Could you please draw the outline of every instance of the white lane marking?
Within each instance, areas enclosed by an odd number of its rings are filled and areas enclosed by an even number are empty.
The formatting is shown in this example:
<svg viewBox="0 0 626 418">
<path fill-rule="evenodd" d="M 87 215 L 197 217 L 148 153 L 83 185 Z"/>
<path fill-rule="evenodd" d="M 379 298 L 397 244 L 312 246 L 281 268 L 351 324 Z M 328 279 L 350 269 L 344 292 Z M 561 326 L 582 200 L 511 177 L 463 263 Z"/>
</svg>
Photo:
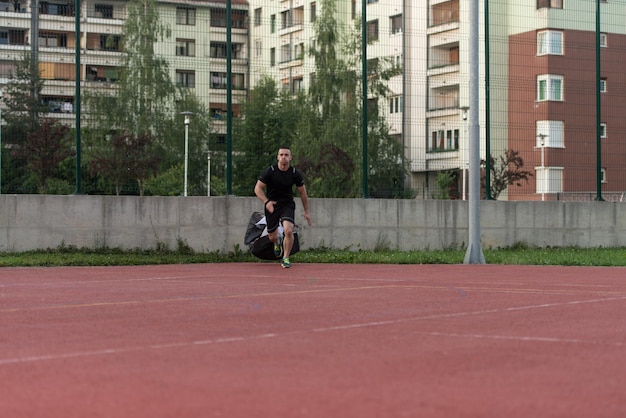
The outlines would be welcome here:
<svg viewBox="0 0 626 418">
<path fill-rule="evenodd" d="M 0 366 L 4 365 L 76 358 L 78 357 L 99 356 L 141 351 L 174 348 L 182 348 L 197 345 L 204 345 L 243 342 L 262 339 L 274 338 L 296 333 L 309 332 L 318 333 L 379 326 L 391 325 L 413 321 L 419 321 L 433 319 L 442 319 L 466 316 L 480 315 L 528 310 L 580 304 L 609 302 L 626 300 L 626 296 L 620 297 L 552 303 L 476 311 L 432 315 L 415 317 L 401 318 L 393 320 L 368 322 L 333 326 L 281 333 L 271 333 L 249 336 L 226 337 L 188 342 L 181 342 L 157 344 L 130 348 L 116 348 L 88 351 L 41 355 L 0 359 Z M 621 347 L 626 345 L 622 342 L 600 342 L 591 340 L 573 339 L 565 339 L 549 337 L 517 336 L 508 336 L 472 334 L 442 333 L 433 332 L 425 334 L 436 336 L 493 339 L 503 339 L 527 341 L 600 345 Z"/>
</svg>

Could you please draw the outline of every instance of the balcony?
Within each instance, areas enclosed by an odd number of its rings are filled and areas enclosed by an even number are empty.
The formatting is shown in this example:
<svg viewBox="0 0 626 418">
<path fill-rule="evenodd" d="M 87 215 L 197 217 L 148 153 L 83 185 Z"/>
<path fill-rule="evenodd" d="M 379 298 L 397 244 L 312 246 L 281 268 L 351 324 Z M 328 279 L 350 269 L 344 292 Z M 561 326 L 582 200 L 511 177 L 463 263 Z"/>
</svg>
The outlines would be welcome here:
<svg viewBox="0 0 626 418">
<path fill-rule="evenodd" d="M 451 0 L 449 1 L 441 2 L 431 5 L 429 16 L 429 27 L 433 27 L 455 23 L 458 24 L 460 15 L 459 10 L 459 0 Z"/>
<path fill-rule="evenodd" d="M 430 89 L 428 104 L 429 104 L 428 109 L 429 112 L 451 109 L 458 114 L 459 102 L 459 85 L 451 85 Z"/>
<path fill-rule="evenodd" d="M 436 47 L 430 47 L 429 54 L 428 75 L 430 76 L 459 71 L 459 43 L 457 41 L 446 44 L 443 44 Z"/>
</svg>

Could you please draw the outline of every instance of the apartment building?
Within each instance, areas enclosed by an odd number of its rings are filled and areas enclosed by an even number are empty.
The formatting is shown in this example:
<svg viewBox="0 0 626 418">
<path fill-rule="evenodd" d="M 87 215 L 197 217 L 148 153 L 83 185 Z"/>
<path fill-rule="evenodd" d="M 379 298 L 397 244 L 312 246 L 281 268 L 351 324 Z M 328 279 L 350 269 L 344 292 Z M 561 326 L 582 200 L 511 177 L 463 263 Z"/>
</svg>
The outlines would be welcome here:
<svg viewBox="0 0 626 418">
<path fill-rule="evenodd" d="M 45 81 L 41 98 L 48 107 L 52 116 L 71 125 L 74 120 L 74 101 L 76 74 L 76 11 L 73 3 L 59 0 L 38 1 L 38 14 L 34 20 L 31 11 L 31 2 L 0 1 L 0 84 L 6 83 L 25 52 L 31 51 L 31 40 L 35 31 L 38 39 L 37 51 L 41 76 Z M 155 46 L 155 52 L 169 60 L 171 77 L 179 85 L 192 89 L 214 116 L 219 129 L 224 130 L 223 120 L 226 112 L 226 0 L 200 1 L 168 0 L 158 2 L 160 20 L 171 28 L 171 36 Z M 125 0 L 84 0 L 80 13 L 80 74 L 81 90 L 114 90 L 123 56 L 121 43 L 123 26 L 127 15 Z M 248 79 L 248 6 L 246 0 L 232 0 L 232 65 L 233 113 L 238 114 L 241 102 L 247 97 Z"/>
<path fill-rule="evenodd" d="M 575 193 L 588 195 L 596 189 L 596 39 L 600 40 L 601 171 L 603 192 L 616 193 L 626 190 L 626 103 L 625 42 L 626 0 L 490 0 L 486 16 L 484 1 L 480 1 L 480 94 L 479 103 L 481 156 L 484 160 L 487 138 L 493 156 L 498 157 L 508 149 L 517 150 L 533 176 L 528 184 L 512 185 L 500 198 L 515 200 L 554 200 Z M 444 170 L 456 173 L 451 197 L 467 198 L 466 177 L 469 167 L 469 2 L 458 0 L 365 0 L 367 34 L 374 41 L 367 49 L 368 66 L 382 57 L 393 59 L 403 67 L 403 74 L 390 80 L 391 98 L 378 106 L 390 122 L 391 132 L 404 144 L 411 172 L 406 184 L 422 198 L 431 198 L 436 190 L 436 174 Z M 286 92 L 308 89 L 315 76 L 315 64 L 305 51 L 315 43 L 314 23 L 322 11 L 321 0 L 232 0 L 232 59 L 233 111 L 237 117 L 239 105 L 264 74 L 275 78 Z M 226 0 L 163 0 L 158 2 L 161 19 L 173 29 L 170 39 L 156 46 L 157 52 L 169 59 L 172 79 L 193 90 L 207 104 L 219 125 L 226 112 Z M 43 96 L 52 113 L 71 124 L 75 77 L 75 12 L 68 2 L 54 0 L 40 3 L 38 37 L 40 68 L 46 81 Z M 83 88 L 113 89 L 121 60 L 120 39 L 126 12 L 126 0 L 84 0 L 81 12 L 81 80 Z M 5 82 L 24 50 L 30 49 L 31 27 L 30 3 L 15 3 L 0 0 L 0 83 Z M 345 29 L 362 13 L 362 0 L 337 0 L 335 17 Z M 600 32 L 596 35 L 595 8 L 601 6 Z"/>
<path fill-rule="evenodd" d="M 596 197 L 598 168 L 600 173 L 601 189 L 605 200 L 623 200 L 626 189 L 626 79 L 624 68 L 626 61 L 626 0 L 573 1 L 551 0 L 537 0 L 532 7 L 524 7 L 520 4 L 508 5 L 508 14 L 519 18 L 518 24 L 509 28 L 508 43 L 508 109 L 508 146 L 520 151 L 528 167 L 533 167 L 535 176 L 531 184 L 509 188 L 508 198 L 512 200 L 531 199 L 541 200 L 576 199 L 592 200 Z M 601 149 L 599 160 L 597 150 L 598 141 Z M 600 11 L 598 21 L 596 11 L 598 6 Z"/>
</svg>

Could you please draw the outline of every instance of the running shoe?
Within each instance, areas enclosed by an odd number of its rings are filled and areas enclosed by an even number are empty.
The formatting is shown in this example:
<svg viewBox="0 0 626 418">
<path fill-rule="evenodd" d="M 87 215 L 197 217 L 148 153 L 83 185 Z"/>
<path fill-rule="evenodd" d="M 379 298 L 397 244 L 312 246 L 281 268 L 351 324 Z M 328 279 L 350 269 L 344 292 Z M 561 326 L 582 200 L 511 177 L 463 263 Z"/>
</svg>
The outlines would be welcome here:
<svg viewBox="0 0 626 418">
<path fill-rule="evenodd" d="M 274 253 L 277 258 L 281 257 L 283 253 L 283 248 L 282 243 L 283 245 L 283 240 L 282 236 L 279 235 L 278 238 L 278 244 L 274 244 Z"/>
<path fill-rule="evenodd" d="M 281 264 L 282 268 L 290 268 L 291 266 L 291 262 L 290 264 L 289 258 L 284 258 Z"/>
</svg>

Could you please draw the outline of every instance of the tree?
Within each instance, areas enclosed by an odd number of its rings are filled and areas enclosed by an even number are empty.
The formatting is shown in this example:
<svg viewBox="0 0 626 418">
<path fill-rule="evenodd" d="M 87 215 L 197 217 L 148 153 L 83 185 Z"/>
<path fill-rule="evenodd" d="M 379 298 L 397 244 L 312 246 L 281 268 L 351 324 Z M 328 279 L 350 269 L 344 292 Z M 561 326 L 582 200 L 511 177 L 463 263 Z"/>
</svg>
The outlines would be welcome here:
<svg viewBox="0 0 626 418">
<path fill-rule="evenodd" d="M 336 17 L 336 0 L 321 0 L 320 5 L 321 12 L 315 21 L 314 28 L 316 41 L 315 46 L 308 50 L 309 55 L 315 59 L 316 68 L 315 75 L 315 80 L 312 84 L 309 92 L 313 105 L 320 108 L 322 120 L 329 120 L 337 115 L 340 109 L 342 96 L 345 92 L 346 70 L 344 63 L 338 56 L 337 46 L 339 46 L 341 33 Z"/>
<path fill-rule="evenodd" d="M 156 43 L 170 37 L 170 28 L 160 22 L 156 0 L 131 0 L 125 5 L 128 16 L 124 23 L 123 34 L 123 45 L 124 59 L 119 68 L 119 77 L 112 92 L 92 92 L 84 95 L 92 128 L 84 137 L 87 147 L 86 163 L 94 174 L 94 167 L 100 167 L 102 171 L 97 170 L 101 182 L 106 172 L 113 175 L 112 182 L 118 195 L 124 186 L 124 179 L 130 178 L 138 182 L 140 194 L 144 193 L 146 176 L 143 170 L 149 173 L 153 173 L 152 158 L 158 151 L 169 150 L 170 146 L 164 138 L 166 132 L 173 132 L 169 127 L 173 126 L 176 88 L 170 77 L 167 61 L 156 54 L 154 48 Z M 128 141 L 135 146 L 143 149 L 148 158 L 142 160 L 141 154 L 131 153 L 136 159 L 133 164 L 148 164 L 137 168 L 136 172 L 132 175 L 119 167 L 120 150 L 127 146 L 109 138 L 116 138 L 121 141 Z M 106 163 L 105 158 L 114 158 Z M 162 167 L 163 171 L 167 171 L 168 167 Z M 116 145 L 119 149 L 110 149 Z"/>
<path fill-rule="evenodd" d="M 22 141 L 25 137 L 26 133 L 34 131 L 39 128 L 41 113 L 47 112 L 47 106 L 41 102 L 41 93 L 43 86 L 43 80 L 40 75 L 36 62 L 33 62 L 29 53 L 25 53 L 21 61 L 16 62 L 15 73 L 6 85 L 2 99 L 7 107 L 3 112 L 3 117 L 9 126 L 18 127 L 23 132 Z"/>
<path fill-rule="evenodd" d="M 490 155 L 491 189 L 491 196 L 497 200 L 498 196 L 510 185 L 522 186 L 521 181 L 528 182 L 529 178 L 533 176 L 532 172 L 523 168 L 524 162 L 518 151 L 506 149 L 504 154 L 499 156 L 497 164 L 493 156 Z M 485 176 L 483 175 L 481 181 L 482 188 L 485 189 Z M 480 164 L 484 166 L 484 159 Z"/>
<path fill-rule="evenodd" d="M 310 119 L 309 105 L 305 97 L 301 95 L 294 97 L 278 91 L 276 81 L 265 76 L 251 92 L 249 101 L 242 107 L 245 117 L 235 122 L 235 132 L 237 141 L 234 145 L 235 157 L 233 162 L 235 167 L 234 173 L 235 195 L 252 195 L 254 184 L 265 167 L 275 163 L 278 150 L 281 146 L 291 146 L 294 157 L 294 163 L 299 157 L 294 145 L 299 139 L 301 130 L 300 126 Z"/>
<path fill-rule="evenodd" d="M 355 197 L 359 195 L 360 172 L 357 161 L 361 160 L 361 132 L 360 47 L 358 31 L 345 33 L 336 19 L 336 0 L 322 0 L 319 14 L 315 24 L 315 47 L 308 50 L 308 56 L 315 59 L 315 78 L 308 92 L 291 95 L 279 92 L 275 81 L 268 78 L 262 80 L 251 93 L 249 101 L 243 108 L 245 117 L 236 124 L 236 148 L 235 172 L 236 194 L 252 195 L 252 186 L 265 166 L 276 161 L 276 153 L 279 145 L 290 145 L 294 156 L 294 164 L 305 173 L 308 194 L 318 197 Z M 370 173 L 376 179 L 371 188 L 376 190 L 375 196 L 400 196 L 406 174 L 402 144 L 389 134 L 387 125 L 374 110 L 368 122 L 369 141 Z M 392 74 L 399 74 L 399 69 L 384 65 L 387 61 L 381 58 L 379 66 L 370 72 L 370 95 L 378 99 L 389 92 L 384 86 Z"/>
<path fill-rule="evenodd" d="M 358 170 L 358 161 L 362 161 L 361 130 L 368 129 L 368 175 L 370 195 L 380 197 L 403 197 L 404 181 L 408 168 L 402 145 L 398 140 L 389 134 L 389 126 L 379 114 L 377 103 L 387 98 L 390 93 L 388 82 L 392 77 L 401 74 L 400 69 L 389 59 L 383 57 L 369 63 L 367 77 L 368 97 L 373 105 L 368 107 L 368 127 L 361 127 L 363 99 L 362 75 L 361 20 L 355 18 L 355 26 L 344 33 L 335 18 L 336 0 L 323 0 L 322 11 L 315 24 L 316 43 L 309 53 L 316 61 L 316 78 L 310 90 L 310 96 L 313 108 L 318 110 L 318 132 L 307 145 L 306 157 L 312 167 L 317 167 L 312 174 L 311 194 L 338 197 L 354 197 L 360 195 L 358 184 L 361 180 L 362 170 Z M 339 174 L 351 169 L 349 178 Z M 336 160 L 326 161 L 329 155 L 336 155 Z M 323 173 L 335 173 L 330 176 Z M 336 51 L 340 51 L 341 59 Z M 330 167 L 333 162 L 336 166 Z"/>
<path fill-rule="evenodd" d="M 53 178 L 57 175 L 60 163 L 74 154 L 68 142 L 69 127 L 58 124 L 51 120 L 44 120 L 41 124 L 40 129 L 29 133 L 26 140 L 22 145 L 15 150 L 13 154 L 19 158 L 23 158 L 26 162 L 26 168 L 34 175 L 37 180 L 39 193 L 45 193 L 48 179 Z"/>
<path fill-rule="evenodd" d="M 154 134 L 159 132 L 159 128 L 165 120 L 169 119 L 171 106 L 176 89 L 169 75 L 169 68 L 166 60 L 156 55 L 154 47 L 157 42 L 170 36 L 170 29 L 160 22 L 156 0 L 130 0 L 126 6 L 128 16 L 124 23 L 123 34 L 123 46 L 124 58 L 119 70 L 119 77 L 113 94 L 96 92 L 86 95 L 86 101 L 88 105 L 89 116 L 103 128 L 105 132 L 113 128 L 119 131 L 137 135 L 149 133 Z"/>
<path fill-rule="evenodd" d="M 450 171 L 441 171 L 437 173 L 436 182 L 438 187 L 437 194 L 437 198 L 446 200 L 450 198 L 450 186 L 454 183 L 455 179 L 454 174 Z"/>
<path fill-rule="evenodd" d="M 156 153 L 152 151 L 152 145 L 155 138 L 147 134 L 136 136 L 127 134 L 123 134 L 113 137 L 110 141 L 110 147 L 102 149 L 101 154 L 91 160 L 90 165 L 92 175 L 99 175 L 109 180 L 113 183 L 116 195 L 120 195 L 122 188 L 127 181 L 136 181 L 140 192 L 139 194 L 143 196 L 146 182 L 150 177 L 156 174 L 158 165 L 160 158 Z"/>
<path fill-rule="evenodd" d="M 147 185 L 146 193 L 162 195 L 182 195 L 184 186 L 184 117 L 181 112 L 191 112 L 188 130 L 188 195 L 207 195 L 207 155 L 210 150 L 212 156 L 211 163 L 213 176 L 225 172 L 217 168 L 223 146 L 216 143 L 217 134 L 212 129 L 213 122 L 206 107 L 190 89 L 180 87 L 177 92 L 172 116 L 164 121 L 159 131 L 159 139 L 155 146 L 156 152 L 163 157 L 159 165 L 159 170 L 156 178 Z M 218 183 L 212 182 L 212 189 Z"/>
<path fill-rule="evenodd" d="M 315 191 L 315 196 L 321 198 L 341 196 L 348 196 L 352 194 L 351 186 L 354 175 L 355 167 L 354 163 L 349 155 L 339 147 L 333 144 L 327 144 L 321 151 L 318 160 L 314 161 L 309 159 L 305 159 L 301 162 L 300 167 L 311 179 L 309 188 Z M 320 184 L 323 178 L 333 179 L 333 181 Z"/>
<path fill-rule="evenodd" d="M 404 156 L 404 146 L 398 139 L 389 133 L 388 126 L 384 121 L 380 120 L 378 124 L 374 124 L 368 136 L 368 158 L 369 164 L 368 193 L 370 197 L 379 198 L 414 198 L 413 194 L 405 188 L 405 179 L 409 170 L 409 162 Z"/>
<path fill-rule="evenodd" d="M 159 124 L 170 114 L 171 100 L 175 92 L 175 86 L 170 78 L 168 62 L 155 54 L 154 47 L 157 42 L 169 38 L 171 31 L 167 26 L 160 22 L 156 0 L 130 0 L 126 6 L 128 16 L 124 24 L 124 46 L 125 58 L 120 74 L 119 87 L 117 105 L 117 118 L 124 131 L 139 134 L 158 132 Z"/>
</svg>

